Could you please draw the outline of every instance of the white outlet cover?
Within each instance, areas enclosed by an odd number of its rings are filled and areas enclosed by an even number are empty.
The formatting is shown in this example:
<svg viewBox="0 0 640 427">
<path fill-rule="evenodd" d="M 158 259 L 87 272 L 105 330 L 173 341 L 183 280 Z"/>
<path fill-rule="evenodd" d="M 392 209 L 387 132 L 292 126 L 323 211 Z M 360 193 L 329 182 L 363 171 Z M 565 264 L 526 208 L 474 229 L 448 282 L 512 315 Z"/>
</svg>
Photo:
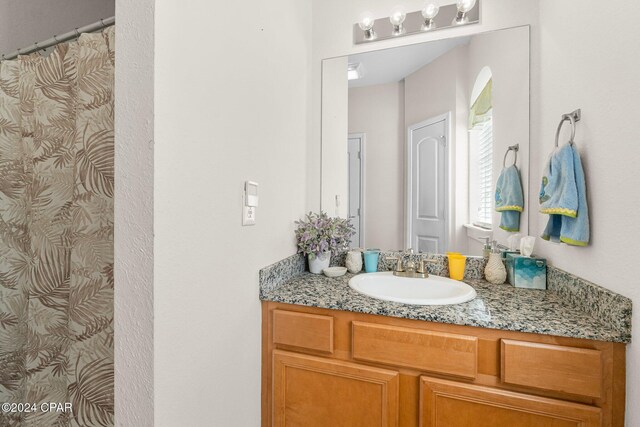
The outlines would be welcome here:
<svg viewBox="0 0 640 427">
<path fill-rule="evenodd" d="M 243 206 L 242 225 L 244 226 L 248 226 L 255 225 L 256 223 L 256 213 L 257 207 Z"/>
</svg>

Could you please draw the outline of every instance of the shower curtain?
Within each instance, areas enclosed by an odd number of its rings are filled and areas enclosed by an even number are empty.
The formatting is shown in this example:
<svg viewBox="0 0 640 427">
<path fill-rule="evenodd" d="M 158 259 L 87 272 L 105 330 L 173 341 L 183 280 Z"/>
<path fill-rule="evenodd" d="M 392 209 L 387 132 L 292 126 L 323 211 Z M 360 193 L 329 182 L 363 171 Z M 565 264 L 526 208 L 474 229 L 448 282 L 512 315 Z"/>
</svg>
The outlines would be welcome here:
<svg viewBox="0 0 640 427">
<path fill-rule="evenodd" d="M 114 410 L 113 327 L 113 277 L 114 109 L 113 78 L 115 53 L 114 27 L 99 33 L 81 35 L 77 41 L 59 45 L 46 57 L 36 54 L 0 63 L 0 402 L 37 403 L 36 411 L 0 412 L 0 426 L 112 426 Z M 72 403 L 72 412 L 42 410 L 41 403 Z"/>
</svg>

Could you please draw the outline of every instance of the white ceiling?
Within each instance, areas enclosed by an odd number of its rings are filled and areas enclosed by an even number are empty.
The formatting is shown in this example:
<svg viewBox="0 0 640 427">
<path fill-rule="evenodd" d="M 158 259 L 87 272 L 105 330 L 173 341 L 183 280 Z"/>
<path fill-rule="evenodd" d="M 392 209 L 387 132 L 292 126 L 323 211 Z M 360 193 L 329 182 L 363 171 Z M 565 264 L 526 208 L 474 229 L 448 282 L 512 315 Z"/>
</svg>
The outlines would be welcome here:
<svg viewBox="0 0 640 427">
<path fill-rule="evenodd" d="M 398 47 L 368 52 L 349 56 L 349 63 L 361 63 L 363 71 L 363 78 L 349 81 L 349 87 L 360 87 L 397 82 L 416 71 L 457 46 L 466 44 L 471 40 L 469 36 Z"/>
</svg>

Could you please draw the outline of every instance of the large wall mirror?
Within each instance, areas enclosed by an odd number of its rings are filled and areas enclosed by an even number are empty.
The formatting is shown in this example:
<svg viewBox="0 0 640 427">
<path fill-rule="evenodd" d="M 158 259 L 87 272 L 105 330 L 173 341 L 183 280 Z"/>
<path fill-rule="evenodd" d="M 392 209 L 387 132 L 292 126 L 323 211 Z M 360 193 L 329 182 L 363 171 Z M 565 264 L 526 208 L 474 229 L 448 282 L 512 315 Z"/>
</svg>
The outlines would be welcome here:
<svg viewBox="0 0 640 427">
<path fill-rule="evenodd" d="M 351 246 L 387 249 L 413 248 L 422 252 L 441 253 L 451 251 L 480 256 L 486 238 L 504 244 L 516 228 L 501 224 L 501 213 L 495 211 L 496 184 L 503 168 L 516 164 L 521 179 L 525 205 L 519 219 L 519 234 L 528 234 L 529 152 L 529 27 L 525 26 L 323 60 L 322 68 L 322 149 L 321 208 L 329 214 L 350 218 L 357 231 Z"/>
</svg>

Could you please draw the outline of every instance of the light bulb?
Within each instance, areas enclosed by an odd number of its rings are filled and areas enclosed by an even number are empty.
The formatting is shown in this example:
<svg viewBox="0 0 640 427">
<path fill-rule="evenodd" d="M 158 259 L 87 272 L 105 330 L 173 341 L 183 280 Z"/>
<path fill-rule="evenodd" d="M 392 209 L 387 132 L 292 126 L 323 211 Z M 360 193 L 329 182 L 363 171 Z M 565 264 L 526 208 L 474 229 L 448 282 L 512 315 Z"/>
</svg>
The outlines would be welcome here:
<svg viewBox="0 0 640 427">
<path fill-rule="evenodd" d="M 453 21 L 453 25 L 463 25 L 468 23 L 469 21 L 467 14 L 475 5 L 477 0 L 457 0 L 457 14 Z"/>
<path fill-rule="evenodd" d="M 406 17 L 406 13 L 403 7 L 399 6 L 396 6 L 396 7 L 392 9 L 389 19 L 391 23 L 394 27 L 401 27 Z"/>
<path fill-rule="evenodd" d="M 431 1 L 426 3 L 421 12 L 423 17 L 425 21 L 429 20 L 429 21 L 436 17 L 439 11 L 439 4 L 433 1 Z"/>
<path fill-rule="evenodd" d="M 374 25 L 375 21 L 375 19 L 372 13 L 370 12 L 363 12 L 360 16 L 358 24 L 361 29 L 366 32 L 372 29 Z"/>
<path fill-rule="evenodd" d="M 466 13 L 470 11 L 475 6 L 476 2 L 476 0 L 458 0 L 457 3 L 457 7 L 458 11 L 462 13 Z"/>
<path fill-rule="evenodd" d="M 422 26 L 422 30 L 430 30 L 435 28 L 434 18 L 436 17 L 439 11 L 439 6 L 438 2 L 434 1 L 428 1 L 424 6 L 421 11 L 422 17 L 423 15 L 424 22 Z"/>
<path fill-rule="evenodd" d="M 375 39 L 376 35 L 373 28 L 375 23 L 375 18 L 371 12 L 366 11 L 361 14 L 359 20 L 358 24 L 360 28 L 364 31 L 364 40 L 370 41 Z"/>
<path fill-rule="evenodd" d="M 389 19 L 393 27 L 393 32 L 391 33 L 395 36 L 403 34 L 405 31 L 402 25 L 406 17 L 406 13 L 403 7 L 397 6 L 392 9 Z"/>
</svg>

